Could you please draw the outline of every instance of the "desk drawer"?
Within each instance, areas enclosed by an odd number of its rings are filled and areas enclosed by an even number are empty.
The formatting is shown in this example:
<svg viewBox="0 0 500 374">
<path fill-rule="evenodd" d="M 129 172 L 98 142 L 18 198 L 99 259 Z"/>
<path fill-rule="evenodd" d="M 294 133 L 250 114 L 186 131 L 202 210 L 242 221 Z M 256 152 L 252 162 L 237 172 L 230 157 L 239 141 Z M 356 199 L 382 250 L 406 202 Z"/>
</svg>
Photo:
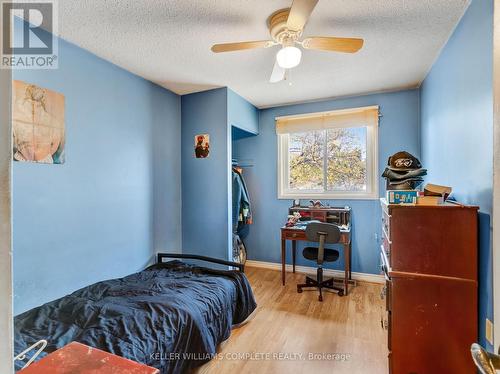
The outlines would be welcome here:
<svg viewBox="0 0 500 374">
<path fill-rule="evenodd" d="M 283 233 L 282 237 L 286 239 L 293 240 L 304 240 L 306 239 L 305 230 L 284 230 Z"/>
</svg>

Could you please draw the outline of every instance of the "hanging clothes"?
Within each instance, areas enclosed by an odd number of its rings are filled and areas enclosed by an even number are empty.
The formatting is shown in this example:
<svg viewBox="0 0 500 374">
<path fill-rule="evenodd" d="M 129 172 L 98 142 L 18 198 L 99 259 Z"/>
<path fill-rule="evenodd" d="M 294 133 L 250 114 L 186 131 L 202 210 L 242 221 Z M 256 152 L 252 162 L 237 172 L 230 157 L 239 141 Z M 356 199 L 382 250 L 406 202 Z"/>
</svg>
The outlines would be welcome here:
<svg viewBox="0 0 500 374">
<path fill-rule="evenodd" d="M 233 233 L 240 233 L 247 225 L 252 224 L 252 217 L 250 201 L 248 191 L 244 180 L 241 174 L 237 169 L 233 168 L 232 171 L 232 213 Z"/>
</svg>

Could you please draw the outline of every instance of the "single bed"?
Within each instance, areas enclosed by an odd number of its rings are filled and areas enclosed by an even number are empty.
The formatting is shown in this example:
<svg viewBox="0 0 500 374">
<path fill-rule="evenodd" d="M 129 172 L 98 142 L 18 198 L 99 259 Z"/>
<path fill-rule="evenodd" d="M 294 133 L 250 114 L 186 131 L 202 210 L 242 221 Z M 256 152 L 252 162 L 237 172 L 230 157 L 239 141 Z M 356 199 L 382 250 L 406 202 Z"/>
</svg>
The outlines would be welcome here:
<svg viewBox="0 0 500 374">
<path fill-rule="evenodd" d="M 230 336 L 232 325 L 243 323 L 256 307 L 251 288 L 240 264 L 194 255 L 158 254 L 158 263 L 137 273 L 121 278 L 99 282 L 76 291 L 71 294 L 28 311 L 15 317 L 15 353 L 21 352 L 38 340 L 44 339 L 49 341 L 44 353 L 49 353 L 73 341 L 80 342 L 160 369 L 161 373 L 183 373 L 208 361 L 215 355 L 217 346 Z M 240 270 L 216 270 L 187 264 L 177 260 L 164 263 L 163 259 L 172 257 L 198 259 L 236 267 Z"/>
</svg>

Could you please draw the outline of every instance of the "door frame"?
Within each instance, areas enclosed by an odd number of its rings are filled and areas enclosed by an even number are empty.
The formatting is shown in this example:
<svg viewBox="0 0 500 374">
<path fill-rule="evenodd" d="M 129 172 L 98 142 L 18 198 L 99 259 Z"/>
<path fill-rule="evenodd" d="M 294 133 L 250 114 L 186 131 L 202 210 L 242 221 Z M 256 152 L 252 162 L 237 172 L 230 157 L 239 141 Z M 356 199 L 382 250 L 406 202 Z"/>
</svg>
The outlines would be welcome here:
<svg viewBox="0 0 500 374">
<path fill-rule="evenodd" d="M 13 344 L 13 305 L 12 248 L 12 139 L 11 104 L 12 71 L 9 69 L 0 69 L 0 332 L 0 373 L 14 373 L 13 359 L 14 355 Z M 0 40 L 3 40 L 3 28 L 0 26 Z"/>
<path fill-rule="evenodd" d="M 493 39 L 493 159 L 493 196 L 492 233 L 493 279 L 494 332 L 493 330 L 495 352 L 498 352 L 500 344 L 500 0 L 494 0 L 494 16 Z"/>
</svg>

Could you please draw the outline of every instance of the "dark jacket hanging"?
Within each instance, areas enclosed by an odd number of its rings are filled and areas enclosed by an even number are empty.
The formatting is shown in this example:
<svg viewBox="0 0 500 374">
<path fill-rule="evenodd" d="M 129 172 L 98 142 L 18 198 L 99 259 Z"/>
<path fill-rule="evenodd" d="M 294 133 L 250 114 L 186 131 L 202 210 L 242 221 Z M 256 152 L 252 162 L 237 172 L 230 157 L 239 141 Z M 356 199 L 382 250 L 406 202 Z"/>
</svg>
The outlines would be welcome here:
<svg viewBox="0 0 500 374">
<path fill-rule="evenodd" d="M 233 168 L 232 173 L 232 213 L 233 233 L 239 233 L 247 225 L 252 224 L 252 217 L 250 201 L 248 192 L 246 185 L 242 176 L 238 171 Z"/>
</svg>

